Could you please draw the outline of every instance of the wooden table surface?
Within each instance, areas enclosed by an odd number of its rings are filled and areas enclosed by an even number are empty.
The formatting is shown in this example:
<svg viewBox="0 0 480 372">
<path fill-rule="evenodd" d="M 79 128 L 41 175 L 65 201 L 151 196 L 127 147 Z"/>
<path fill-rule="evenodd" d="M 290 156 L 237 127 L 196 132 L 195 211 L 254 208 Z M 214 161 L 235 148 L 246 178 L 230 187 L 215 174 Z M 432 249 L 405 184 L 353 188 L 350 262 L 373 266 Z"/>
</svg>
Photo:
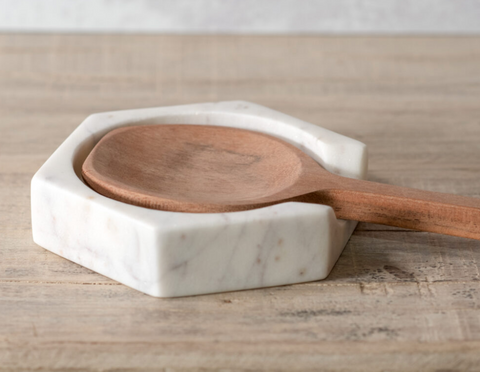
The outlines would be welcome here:
<svg viewBox="0 0 480 372">
<path fill-rule="evenodd" d="M 480 371 L 480 241 L 360 223 L 329 278 L 314 283 L 176 299 L 154 299 L 55 255 L 32 243 L 29 188 L 32 175 L 88 114 L 102 111 L 212 101 L 241 99 L 259 103 L 364 142 L 369 146 L 369 180 L 480 198 L 480 38 L 354 37 L 158 36 L 0 35 L 0 371 L 142 371 L 267 370 L 290 371 L 378 371 L 383 370 Z"/>
</svg>

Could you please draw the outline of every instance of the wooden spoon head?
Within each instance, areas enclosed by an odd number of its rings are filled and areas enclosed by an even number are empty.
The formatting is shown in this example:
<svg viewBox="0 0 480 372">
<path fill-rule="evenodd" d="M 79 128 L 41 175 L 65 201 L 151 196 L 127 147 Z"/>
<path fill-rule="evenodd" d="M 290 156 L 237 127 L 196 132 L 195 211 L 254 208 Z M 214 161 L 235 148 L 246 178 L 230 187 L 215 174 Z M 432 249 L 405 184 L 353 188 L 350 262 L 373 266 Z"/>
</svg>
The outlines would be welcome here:
<svg viewBox="0 0 480 372">
<path fill-rule="evenodd" d="M 97 192 L 119 201 L 154 209 L 184 212 L 220 212 L 250 209 L 284 201 L 295 196 L 316 190 L 319 185 L 311 186 L 309 180 L 323 170 L 315 161 L 293 146 L 277 138 L 257 132 L 225 127 L 193 125 L 154 125 L 126 127 L 115 129 L 102 138 L 89 155 L 83 165 L 82 174 L 86 182 Z"/>
</svg>

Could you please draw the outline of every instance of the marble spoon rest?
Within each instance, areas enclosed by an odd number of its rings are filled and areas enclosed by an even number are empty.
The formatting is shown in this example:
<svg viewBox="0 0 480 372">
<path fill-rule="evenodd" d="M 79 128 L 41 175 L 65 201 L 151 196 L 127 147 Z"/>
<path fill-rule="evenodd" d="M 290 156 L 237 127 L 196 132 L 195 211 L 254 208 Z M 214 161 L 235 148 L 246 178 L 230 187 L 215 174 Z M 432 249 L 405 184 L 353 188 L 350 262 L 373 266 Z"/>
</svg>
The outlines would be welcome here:
<svg viewBox="0 0 480 372">
<path fill-rule="evenodd" d="M 233 101 L 100 113 L 89 116 L 53 154 L 33 177 L 31 193 L 33 238 L 37 244 L 65 258 L 147 294 L 158 297 L 170 297 L 192 295 L 275 286 L 324 279 L 333 267 L 356 225 L 355 221 L 338 220 L 331 208 L 324 205 L 290 202 L 237 212 L 213 213 L 184 213 L 150 209 L 121 202 L 104 196 L 91 189 L 82 179 L 81 166 L 98 141 L 115 128 L 137 125 L 184 124 L 222 126 L 259 131 L 281 139 L 302 150 L 330 172 L 351 178 L 365 179 L 367 160 L 366 147 L 362 143 L 259 105 L 241 101 Z"/>
</svg>

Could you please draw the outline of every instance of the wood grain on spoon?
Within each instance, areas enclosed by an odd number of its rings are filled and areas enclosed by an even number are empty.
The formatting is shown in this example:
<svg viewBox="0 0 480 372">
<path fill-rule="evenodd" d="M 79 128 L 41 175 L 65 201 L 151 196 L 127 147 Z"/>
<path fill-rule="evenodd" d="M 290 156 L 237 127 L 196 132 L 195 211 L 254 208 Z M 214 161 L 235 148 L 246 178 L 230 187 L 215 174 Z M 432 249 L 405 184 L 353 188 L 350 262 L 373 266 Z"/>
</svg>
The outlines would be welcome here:
<svg viewBox="0 0 480 372">
<path fill-rule="evenodd" d="M 180 212 L 209 213 L 247 210 L 289 201 L 296 201 L 330 205 L 338 218 L 369 222 L 470 238 L 480 239 L 480 199 L 413 189 L 341 177 L 327 171 L 302 151 L 282 140 L 262 133 L 226 127 L 191 125 L 153 125 L 118 128 L 110 132 L 96 145 L 83 164 L 82 173 L 86 182 L 99 193 L 116 200 L 148 208 Z"/>
</svg>

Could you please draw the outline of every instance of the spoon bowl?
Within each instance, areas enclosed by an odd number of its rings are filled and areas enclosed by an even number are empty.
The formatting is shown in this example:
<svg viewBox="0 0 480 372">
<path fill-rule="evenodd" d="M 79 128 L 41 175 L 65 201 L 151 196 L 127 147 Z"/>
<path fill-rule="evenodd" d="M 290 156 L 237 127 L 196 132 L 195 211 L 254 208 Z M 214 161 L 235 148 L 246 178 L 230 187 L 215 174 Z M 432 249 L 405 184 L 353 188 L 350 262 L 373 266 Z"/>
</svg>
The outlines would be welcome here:
<svg viewBox="0 0 480 372">
<path fill-rule="evenodd" d="M 314 160 L 292 145 L 271 136 L 256 132 L 226 127 L 187 125 L 157 125 L 119 128 L 108 133 L 91 152 L 82 167 L 83 177 L 92 188 L 104 195 L 124 202 L 155 209 L 186 212 L 220 212 L 250 209 L 274 203 L 279 198 L 285 199 L 316 190 L 318 185 L 306 189 L 305 181 L 323 170 Z"/>
</svg>

